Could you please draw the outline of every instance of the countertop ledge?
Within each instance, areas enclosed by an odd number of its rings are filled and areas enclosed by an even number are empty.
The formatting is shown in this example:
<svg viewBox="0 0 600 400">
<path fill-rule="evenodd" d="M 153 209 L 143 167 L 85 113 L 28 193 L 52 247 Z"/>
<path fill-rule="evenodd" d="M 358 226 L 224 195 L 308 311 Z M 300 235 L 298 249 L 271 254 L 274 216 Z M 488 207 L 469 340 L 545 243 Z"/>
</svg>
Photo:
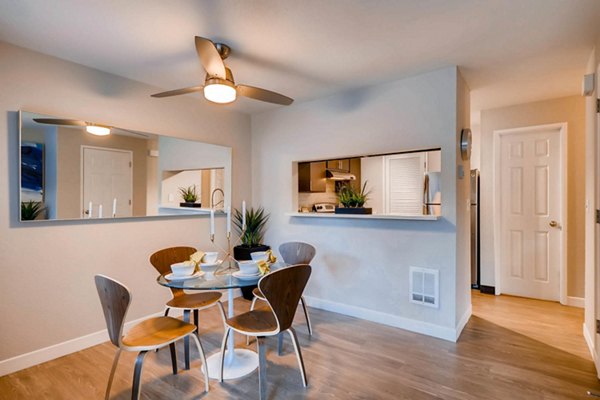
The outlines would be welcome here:
<svg viewBox="0 0 600 400">
<path fill-rule="evenodd" d="M 289 212 L 284 215 L 292 217 L 313 218 L 346 219 L 359 219 L 372 220 L 376 219 L 383 220 L 414 220 L 435 221 L 441 218 L 441 216 L 429 215 L 393 215 L 371 214 L 346 214 L 324 213 L 317 213 L 313 212 L 309 213 L 293 212 Z"/>
</svg>

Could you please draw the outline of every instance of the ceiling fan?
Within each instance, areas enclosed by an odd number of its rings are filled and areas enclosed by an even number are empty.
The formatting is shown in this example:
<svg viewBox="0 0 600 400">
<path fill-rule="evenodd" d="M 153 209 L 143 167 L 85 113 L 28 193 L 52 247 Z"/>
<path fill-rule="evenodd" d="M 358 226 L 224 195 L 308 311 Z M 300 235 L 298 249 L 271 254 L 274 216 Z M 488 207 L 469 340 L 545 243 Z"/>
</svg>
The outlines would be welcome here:
<svg viewBox="0 0 600 400">
<path fill-rule="evenodd" d="M 204 86 L 196 86 L 153 94 L 152 97 L 160 98 L 186 94 L 196 92 L 203 91 L 206 99 L 213 102 L 223 104 L 230 103 L 236 100 L 238 95 L 266 102 L 283 105 L 290 105 L 294 100 L 288 97 L 278 93 L 264 89 L 245 85 L 236 85 L 231 71 L 223 62 L 229 55 L 231 51 L 230 47 L 224 44 L 218 43 L 214 43 L 208 39 L 196 36 L 195 41 L 196 50 L 201 63 L 207 73 L 205 79 Z"/>
<path fill-rule="evenodd" d="M 105 125 L 78 120 L 71 119 L 49 118 L 33 118 L 33 121 L 43 124 L 57 125 L 72 126 L 80 126 L 85 127 L 87 132 L 94 135 L 99 136 L 105 136 L 110 134 L 112 129 L 116 129 L 128 132 L 129 133 L 147 138 L 147 135 L 142 134 L 137 132 L 121 128 L 112 127 L 112 126 Z"/>
</svg>

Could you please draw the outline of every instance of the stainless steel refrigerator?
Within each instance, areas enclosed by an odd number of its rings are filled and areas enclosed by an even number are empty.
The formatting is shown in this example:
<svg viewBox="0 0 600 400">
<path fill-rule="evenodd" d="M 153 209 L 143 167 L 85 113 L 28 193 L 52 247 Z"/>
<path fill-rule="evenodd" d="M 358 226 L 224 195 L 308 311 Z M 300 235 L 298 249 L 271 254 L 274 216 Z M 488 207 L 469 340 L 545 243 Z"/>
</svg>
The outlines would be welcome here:
<svg viewBox="0 0 600 400">
<path fill-rule="evenodd" d="M 471 284 L 472 288 L 480 288 L 480 214 L 479 210 L 480 198 L 480 194 L 479 185 L 480 181 L 479 170 L 475 169 L 470 171 L 470 200 L 471 230 Z"/>
</svg>

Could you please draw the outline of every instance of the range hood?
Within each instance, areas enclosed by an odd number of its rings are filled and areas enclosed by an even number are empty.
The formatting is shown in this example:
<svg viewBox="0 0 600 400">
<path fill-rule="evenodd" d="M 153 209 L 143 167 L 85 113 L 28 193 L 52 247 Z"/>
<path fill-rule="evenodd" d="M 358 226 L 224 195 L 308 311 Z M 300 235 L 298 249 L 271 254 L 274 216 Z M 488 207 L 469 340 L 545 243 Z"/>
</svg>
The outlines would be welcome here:
<svg viewBox="0 0 600 400">
<path fill-rule="evenodd" d="M 327 169 L 326 172 L 326 178 L 329 179 L 337 181 L 349 181 L 356 180 L 356 176 L 355 175 L 345 171 L 342 171 L 334 169 Z"/>
</svg>

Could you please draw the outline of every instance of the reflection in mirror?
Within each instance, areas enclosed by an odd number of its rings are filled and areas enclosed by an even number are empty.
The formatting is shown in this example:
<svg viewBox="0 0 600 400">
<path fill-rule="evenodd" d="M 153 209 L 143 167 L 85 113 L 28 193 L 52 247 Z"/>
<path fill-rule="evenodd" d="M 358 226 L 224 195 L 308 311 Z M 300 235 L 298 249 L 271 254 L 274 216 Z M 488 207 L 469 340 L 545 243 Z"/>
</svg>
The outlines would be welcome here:
<svg viewBox="0 0 600 400">
<path fill-rule="evenodd" d="M 344 186 L 349 186 L 359 193 L 364 186 L 368 194 L 367 199 L 363 206 L 374 214 L 393 215 L 441 215 L 441 149 L 416 151 L 379 155 L 369 155 L 298 163 L 298 204 L 300 212 L 338 212 L 335 207 L 340 207 L 340 192 Z"/>
<path fill-rule="evenodd" d="M 222 210 L 230 204 L 231 181 L 231 148 L 113 127 L 101 127 L 110 131 L 108 135 L 91 134 L 88 124 L 82 121 L 59 119 L 55 117 L 27 112 L 21 112 L 20 137 L 21 159 L 20 184 L 21 220 L 52 220 L 141 217 L 165 215 L 196 214 L 208 214 L 211 208 Z M 190 204 L 183 204 L 180 188 L 192 188 L 198 197 Z"/>
</svg>

